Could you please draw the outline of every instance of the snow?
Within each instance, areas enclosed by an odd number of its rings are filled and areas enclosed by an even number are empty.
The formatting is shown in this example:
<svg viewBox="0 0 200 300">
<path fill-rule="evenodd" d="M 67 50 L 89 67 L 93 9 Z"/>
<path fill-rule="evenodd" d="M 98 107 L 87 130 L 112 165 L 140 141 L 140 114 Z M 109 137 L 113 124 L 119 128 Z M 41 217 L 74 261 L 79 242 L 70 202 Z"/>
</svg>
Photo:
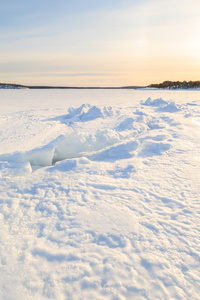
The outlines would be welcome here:
<svg viewBox="0 0 200 300">
<path fill-rule="evenodd" d="M 21 299 L 183 299 L 199 299 L 200 281 L 200 155 L 200 92 L 147 90 L 63 90 L 0 90 L 1 115 L 0 122 L 1 139 L 0 160 L 0 222 L 1 226 L 0 243 L 0 299 L 6 300 Z"/>
</svg>

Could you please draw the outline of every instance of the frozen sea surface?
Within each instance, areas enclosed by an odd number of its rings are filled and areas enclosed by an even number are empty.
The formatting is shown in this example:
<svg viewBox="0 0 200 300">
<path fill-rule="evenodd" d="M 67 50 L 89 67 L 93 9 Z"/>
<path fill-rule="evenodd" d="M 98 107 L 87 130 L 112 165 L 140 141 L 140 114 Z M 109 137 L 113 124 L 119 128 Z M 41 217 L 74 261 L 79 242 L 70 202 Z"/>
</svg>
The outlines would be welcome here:
<svg viewBox="0 0 200 300">
<path fill-rule="evenodd" d="M 0 118 L 1 145 L 0 152 L 0 207 L 0 300 L 37 299 L 162 299 L 199 299 L 200 283 L 200 111 L 200 92 L 189 91 L 131 90 L 0 90 L 1 113 Z"/>
</svg>

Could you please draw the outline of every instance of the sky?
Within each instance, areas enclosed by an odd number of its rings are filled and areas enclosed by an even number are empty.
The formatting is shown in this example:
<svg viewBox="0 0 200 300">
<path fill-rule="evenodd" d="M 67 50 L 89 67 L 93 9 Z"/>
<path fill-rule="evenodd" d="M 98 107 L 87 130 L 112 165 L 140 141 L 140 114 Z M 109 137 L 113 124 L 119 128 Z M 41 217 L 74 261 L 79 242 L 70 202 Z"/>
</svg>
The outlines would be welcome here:
<svg viewBox="0 0 200 300">
<path fill-rule="evenodd" d="M 166 80 L 200 80 L 200 0 L 72 0 L 0 0 L 0 82 L 36 85 L 79 86 L 116 86 L 145 85 L 162 82 Z"/>
</svg>

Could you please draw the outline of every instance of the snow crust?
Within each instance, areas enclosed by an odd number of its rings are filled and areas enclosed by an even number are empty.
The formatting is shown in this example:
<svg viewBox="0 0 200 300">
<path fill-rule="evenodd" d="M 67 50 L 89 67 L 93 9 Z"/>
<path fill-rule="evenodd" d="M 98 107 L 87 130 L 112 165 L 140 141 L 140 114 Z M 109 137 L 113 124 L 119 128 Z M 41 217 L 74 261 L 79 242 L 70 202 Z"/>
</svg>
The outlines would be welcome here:
<svg viewBox="0 0 200 300">
<path fill-rule="evenodd" d="M 128 91 L 110 91 L 106 92 L 96 91 L 80 94 L 74 106 L 71 105 L 71 92 L 64 91 L 60 99 L 57 92 L 29 91 L 20 91 L 8 91 L 12 103 L 12 97 L 17 99 L 15 110 L 2 100 L 0 126 L 1 133 L 0 172 L 0 220 L 1 224 L 0 247 L 0 299 L 137 299 L 199 299 L 200 281 L 200 174 L 200 92 L 180 92 L 179 97 L 176 90 L 168 100 L 169 92 L 157 91 L 146 91 L 137 92 L 136 96 Z M 1 99 L 5 99 L 5 91 L 0 92 Z M 37 95 L 35 102 L 28 101 Z M 86 97 L 88 101 L 82 102 Z"/>
</svg>

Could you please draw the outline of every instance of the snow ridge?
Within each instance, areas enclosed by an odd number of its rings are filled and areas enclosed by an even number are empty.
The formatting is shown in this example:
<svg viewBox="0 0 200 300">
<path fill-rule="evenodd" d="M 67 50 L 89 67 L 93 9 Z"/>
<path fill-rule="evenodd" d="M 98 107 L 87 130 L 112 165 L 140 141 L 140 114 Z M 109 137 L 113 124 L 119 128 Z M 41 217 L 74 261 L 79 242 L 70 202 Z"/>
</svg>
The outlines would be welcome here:
<svg viewBox="0 0 200 300">
<path fill-rule="evenodd" d="M 88 104 L 84 104 L 77 108 L 70 107 L 67 114 L 60 120 L 70 127 L 76 123 L 93 121 L 97 119 L 115 119 L 116 124 L 115 128 L 109 129 L 97 130 L 93 134 L 89 134 L 82 132 L 74 131 L 70 133 L 60 135 L 52 141 L 44 146 L 33 149 L 29 151 L 0 155 L 1 176 L 17 175 L 16 169 L 19 168 L 19 175 L 23 174 L 26 175 L 38 167 L 53 166 L 56 162 L 68 159 L 75 159 L 81 157 L 85 157 L 92 160 L 101 160 L 128 158 L 133 157 L 133 155 L 160 155 L 164 152 L 170 149 L 170 144 L 163 142 L 145 140 L 143 137 L 140 144 L 140 138 L 147 132 L 155 128 L 152 124 L 152 122 L 160 123 L 160 119 L 151 119 L 149 122 L 149 116 L 139 116 L 134 117 L 134 113 L 138 115 L 138 111 L 132 113 L 132 117 L 120 115 L 118 110 L 108 107 L 101 108 L 96 106 L 92 106 Z M 174 112 L 178 110 L 173 102 L 167 103 L 161 99 L 152 100 L 149 98 L 141 105 L 155 106 L 161 111 Z M 136 154 L 132 153 L 137 150 Z M 118 125 L 118 120 L 120 121 Z"/>
</svg>

